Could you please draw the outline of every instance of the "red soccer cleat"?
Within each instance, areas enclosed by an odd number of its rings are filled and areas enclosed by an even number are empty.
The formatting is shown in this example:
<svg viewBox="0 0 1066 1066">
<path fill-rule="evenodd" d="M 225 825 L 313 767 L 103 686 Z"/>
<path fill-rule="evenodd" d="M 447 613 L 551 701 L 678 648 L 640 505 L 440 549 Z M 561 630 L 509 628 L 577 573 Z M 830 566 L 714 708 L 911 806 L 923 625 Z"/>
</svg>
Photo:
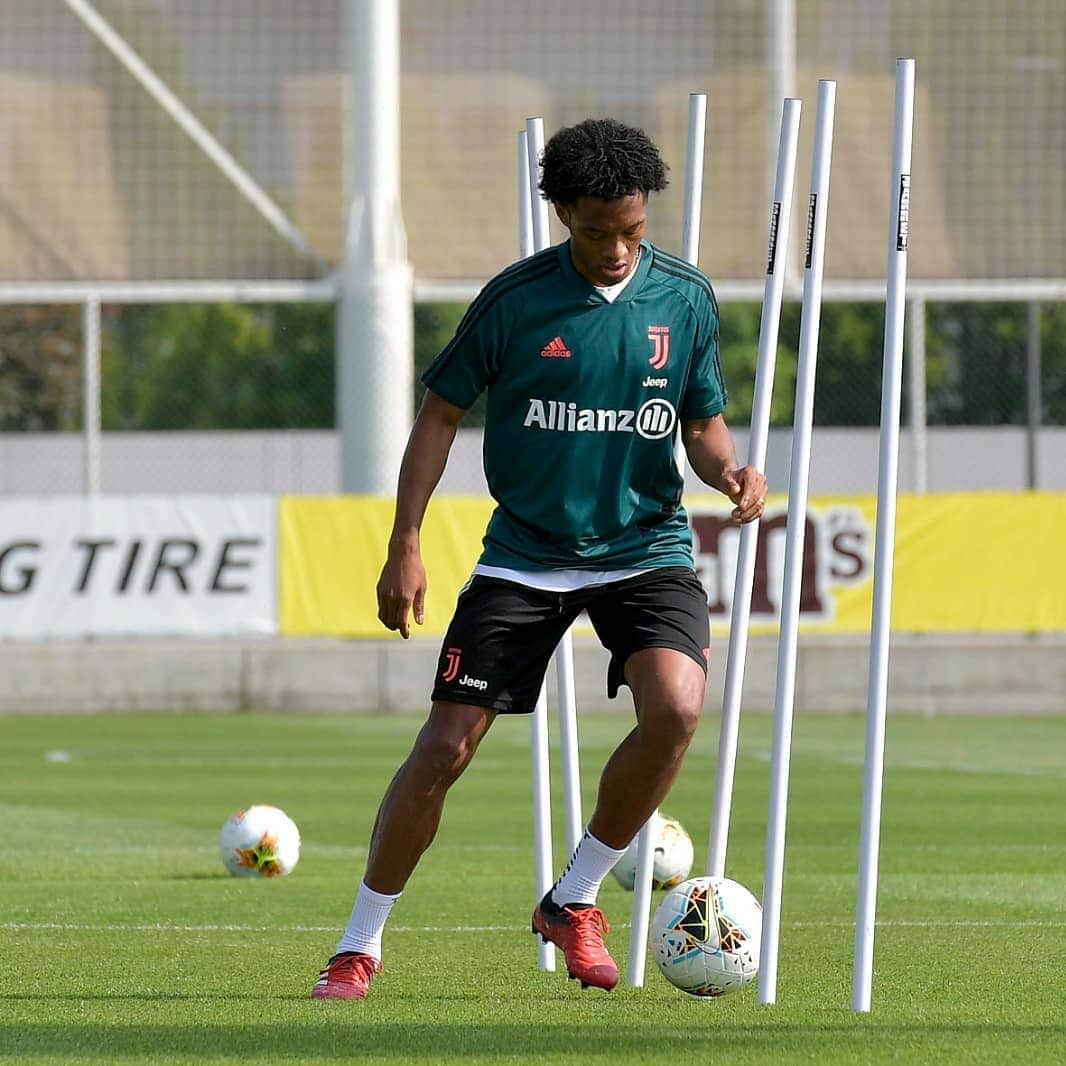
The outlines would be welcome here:
<svg viewBox="0 0 1066 1066">
<path fill-rule="evenodd" d="M 311 994 L 314 999 L 338 998 L 343 999 L 365 999 L 374 976 L 382 970 L 382 963 L 372 956 L 361 953 L 346 952 L 333 957 L 321 972 Z"/>
<path fill-rule="evenodd" d="M 619 975 L 617 966 L 604 945 L 603 935 L 610 931 L 604 913 L 598 907 L 584 906 L 559 907 L 552 902 L 549 893 L 537 906 L 532 917 L 532 932 L 541 936 L 544 941 L 553 943 L 563 951 L 569 977 L 581 981 L 582 987 L 596 987 L 611 991 L 617 984 Z"/>
</svg>

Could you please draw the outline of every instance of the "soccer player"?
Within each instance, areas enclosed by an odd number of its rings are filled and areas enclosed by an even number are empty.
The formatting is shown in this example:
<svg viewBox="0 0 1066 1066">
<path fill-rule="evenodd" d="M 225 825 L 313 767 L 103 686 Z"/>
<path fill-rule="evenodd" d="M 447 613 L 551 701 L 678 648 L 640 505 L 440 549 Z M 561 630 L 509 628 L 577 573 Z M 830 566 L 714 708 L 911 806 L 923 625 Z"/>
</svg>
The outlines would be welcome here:
<svg viewBox="0 0 1066 1066">
<path fill-rule="evenodd" d="M 484 286 L 447 346 L 422 377 L 428 390 L 408 442 L 399 477 L 394 525 L 377 591 L 382 624 L 408 638 L 411 618 L 422 624 L 427 583 L 419 545 L 420 525 L 464 413 L 487 389 L 484 459 L 488 487 L 497 505 L 484 536 L 484 551 L 460 597 L 441 650 L 429 716 L 378 808 L 366 869 L 347 928 L 313 990 L 314 998 L 363 998 L 381 965 L 381 936 L 387 917 L 437 830 L 446 793 L 471 760 L 497 715 L 532 713 L 552 651 L 583 609 L 611 656 L 606 683 L 611 698 L 626 684 L 633 695 L 636 723 L 602 770 L 595 810 L 563 874 L 532 912 L 533 930 L 562 949 L 569 975 L 590 986 L 613 989 L 619 972 L 602 939 L 608 923 L 596 903 L 600 884 L 673 783 L 698 722 L 704 695 L 710 631 L 706 595 L 696 575 L 674 444 L 678 425 L 690 465 L 704 482 L 730 497 L 737 525 L 763 514 L 766 480 L 756 469 L 740 466 L 722 412 L 727 398 L 718 353 L 718 311 L 710 283 L 700 271 L 645 241 L 648 195 L 666 187 L 666 166 L 645 132 L 605 118 L 556 132 L 544 149 L 540 187 L 570 234 L 569 240 L 509 267 Z"/>
</svg>

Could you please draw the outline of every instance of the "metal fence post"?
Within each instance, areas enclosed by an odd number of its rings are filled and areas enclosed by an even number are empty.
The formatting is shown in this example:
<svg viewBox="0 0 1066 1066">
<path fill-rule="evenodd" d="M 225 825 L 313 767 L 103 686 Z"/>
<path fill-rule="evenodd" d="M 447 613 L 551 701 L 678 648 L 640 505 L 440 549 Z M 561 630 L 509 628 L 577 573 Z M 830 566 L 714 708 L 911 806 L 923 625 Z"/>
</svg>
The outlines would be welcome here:
<svg viewBox="0 0 1066 1066">
<path fill-rule="evenodd" d="M 797 16 L 795 0 L 768 0 L 766 7 L 766 58 L 769 77 L 766 134 L 766 149 L 765 182 L 767 195 L 772 196 L 776 179 L 776 163 L 779 135 L 778 118 L 784 99 L 796 97 Z M 798 286 L 802 277 L 795 246 L 799 242 L 793 241 L 788 244 L 785 271 L 786 281 Z"/>
<path fill-rule="evenodd" d="M 1042 419 L 1042 390 L 1041 305 L 1038 301 L 1030 300 L 1027 305 L 1026 398 L 1027 429 L 1026 434 L 1026 487 L 1031 490 L 1038 489 L 1040 485 L 1039 454 L 1039 441 Z"/>
<path fill-rule="evenodd" d="M 83 422 L 84 444 L 84 492 L 86 496 L 97 496 L 101 490 L 101 434 L 100 301 L 97 294 L 89 294 L 83 303 Z"/>
<path fill-rule="evenodd" d="M 909 332 L 907 350 L 910 435 L 911 465 L 911 490 L 916 493 L 928 492 L 927 380 L 926 373 L 926 308 L 924 298 L 911 298 L 907 325 Z"/>
</svg>

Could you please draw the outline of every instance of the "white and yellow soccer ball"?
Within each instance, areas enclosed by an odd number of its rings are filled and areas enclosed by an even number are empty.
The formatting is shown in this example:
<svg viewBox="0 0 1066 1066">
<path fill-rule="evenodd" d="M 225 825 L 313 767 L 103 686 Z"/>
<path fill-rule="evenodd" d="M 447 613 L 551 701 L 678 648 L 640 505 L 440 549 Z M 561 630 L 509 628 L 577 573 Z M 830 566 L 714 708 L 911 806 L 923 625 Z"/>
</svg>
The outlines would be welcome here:
<svg viewBox="0 0 1066 1066">
<path fill-rule="evenodd" d="M 683 991 L 698 997 L 717 997 L 736 990 L 752 981 L 758 973 L 761 939 L 762 907 L 747 888 L 727 878 L 697 877 L 684 882 L 667 894 L 652 918 L 651 942 L 658 967 L 670 982 Z"/>
<path fill-rule="evenodd" d="M 269 805 L 255 805 L 231 815 L 223 825 L 220 837 L 220 854 L 223 863 L 231 875 L 239 877 L 256 877 L 271 878 L 289 874 L 298 862 L 301 844 L 300 832 L 294 821 L 279 808 Z"/>
<path fill-rule="evenodd" d="M 692 840 L 679 822 L 669 816 L 657 813 L 654 817 L 654 845 L 653 886 L 657 889 L 669 888 L 682 882 L 691 872 L 694 855 Z M 612 871 L 617 881 L 627 890 L 633 891 L 636 873 L 638 840 L 634 839 Z"/>
</svg>

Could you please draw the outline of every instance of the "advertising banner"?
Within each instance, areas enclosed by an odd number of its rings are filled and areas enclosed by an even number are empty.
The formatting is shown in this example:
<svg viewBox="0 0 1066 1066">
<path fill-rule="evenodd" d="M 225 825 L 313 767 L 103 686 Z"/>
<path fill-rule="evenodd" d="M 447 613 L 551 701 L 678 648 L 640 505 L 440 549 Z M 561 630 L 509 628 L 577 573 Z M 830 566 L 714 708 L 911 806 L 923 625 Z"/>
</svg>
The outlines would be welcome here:
<svg viewBox="0 0 1066 1066">
<path fill-rule="evenodd" d="M 1066 629 L 1066 493 L 990 493 L 901 495 L 898 507 L 892 627 L 901 632 L 1034 632 Z M 335 634 L 379 638 L 387 633 L 378 621 L 375 591 L 392 522 L 393 501 L 379 498 L 290 498 L 280 503 L 280 629 L 287 634 Z M 864 633 L 870 627 L 876 499 L 872 497 L 814 497 L 807 517 L 801 593 L 801 624 L 805 632 Z M 484 497 L 440 497 L 431 502 L 420 540 L 429 583 L 423 634 L 443 635 L 459 592 L 475 565 L 493 503 Z M 728 521 L 730 506 L 718 495 L 686 497 L 693 533 L 696 568 L 707 590 L 713 629 L 721 634 L 728 625 L 739 533 Z M 753 598 L 752 632 L 776 631 L 782 580 L 786 511 L 784 499 L 771 497 L 760 530 Z"/>
<path fill-rule="evenodd" d="M 273 497 L 109 497 L 0 500 L 0 638 L 42 639 L 105 636 L 218 636 L 277 633 L 276 556 L 277 503 Z"/>
<path fill-rule="evenodd" d="M 377 638 L 389 635 L 377 618 L 376 585 L 383 565 L 395 508 L 394 501 L 387 497 L 283 497 L 279 504 L 279 623 L 283 635 L 325 634 Z M 481 551 L 481 540 L 494 504 L 485 496 L 437 497 L 430 502 L 422 529 L 421 541 L 428 582 L 424 627 L 415 627 L 419 633 L 443 635 L 450 620 L 459 591 L 467 581 Z"/>
</svg>

